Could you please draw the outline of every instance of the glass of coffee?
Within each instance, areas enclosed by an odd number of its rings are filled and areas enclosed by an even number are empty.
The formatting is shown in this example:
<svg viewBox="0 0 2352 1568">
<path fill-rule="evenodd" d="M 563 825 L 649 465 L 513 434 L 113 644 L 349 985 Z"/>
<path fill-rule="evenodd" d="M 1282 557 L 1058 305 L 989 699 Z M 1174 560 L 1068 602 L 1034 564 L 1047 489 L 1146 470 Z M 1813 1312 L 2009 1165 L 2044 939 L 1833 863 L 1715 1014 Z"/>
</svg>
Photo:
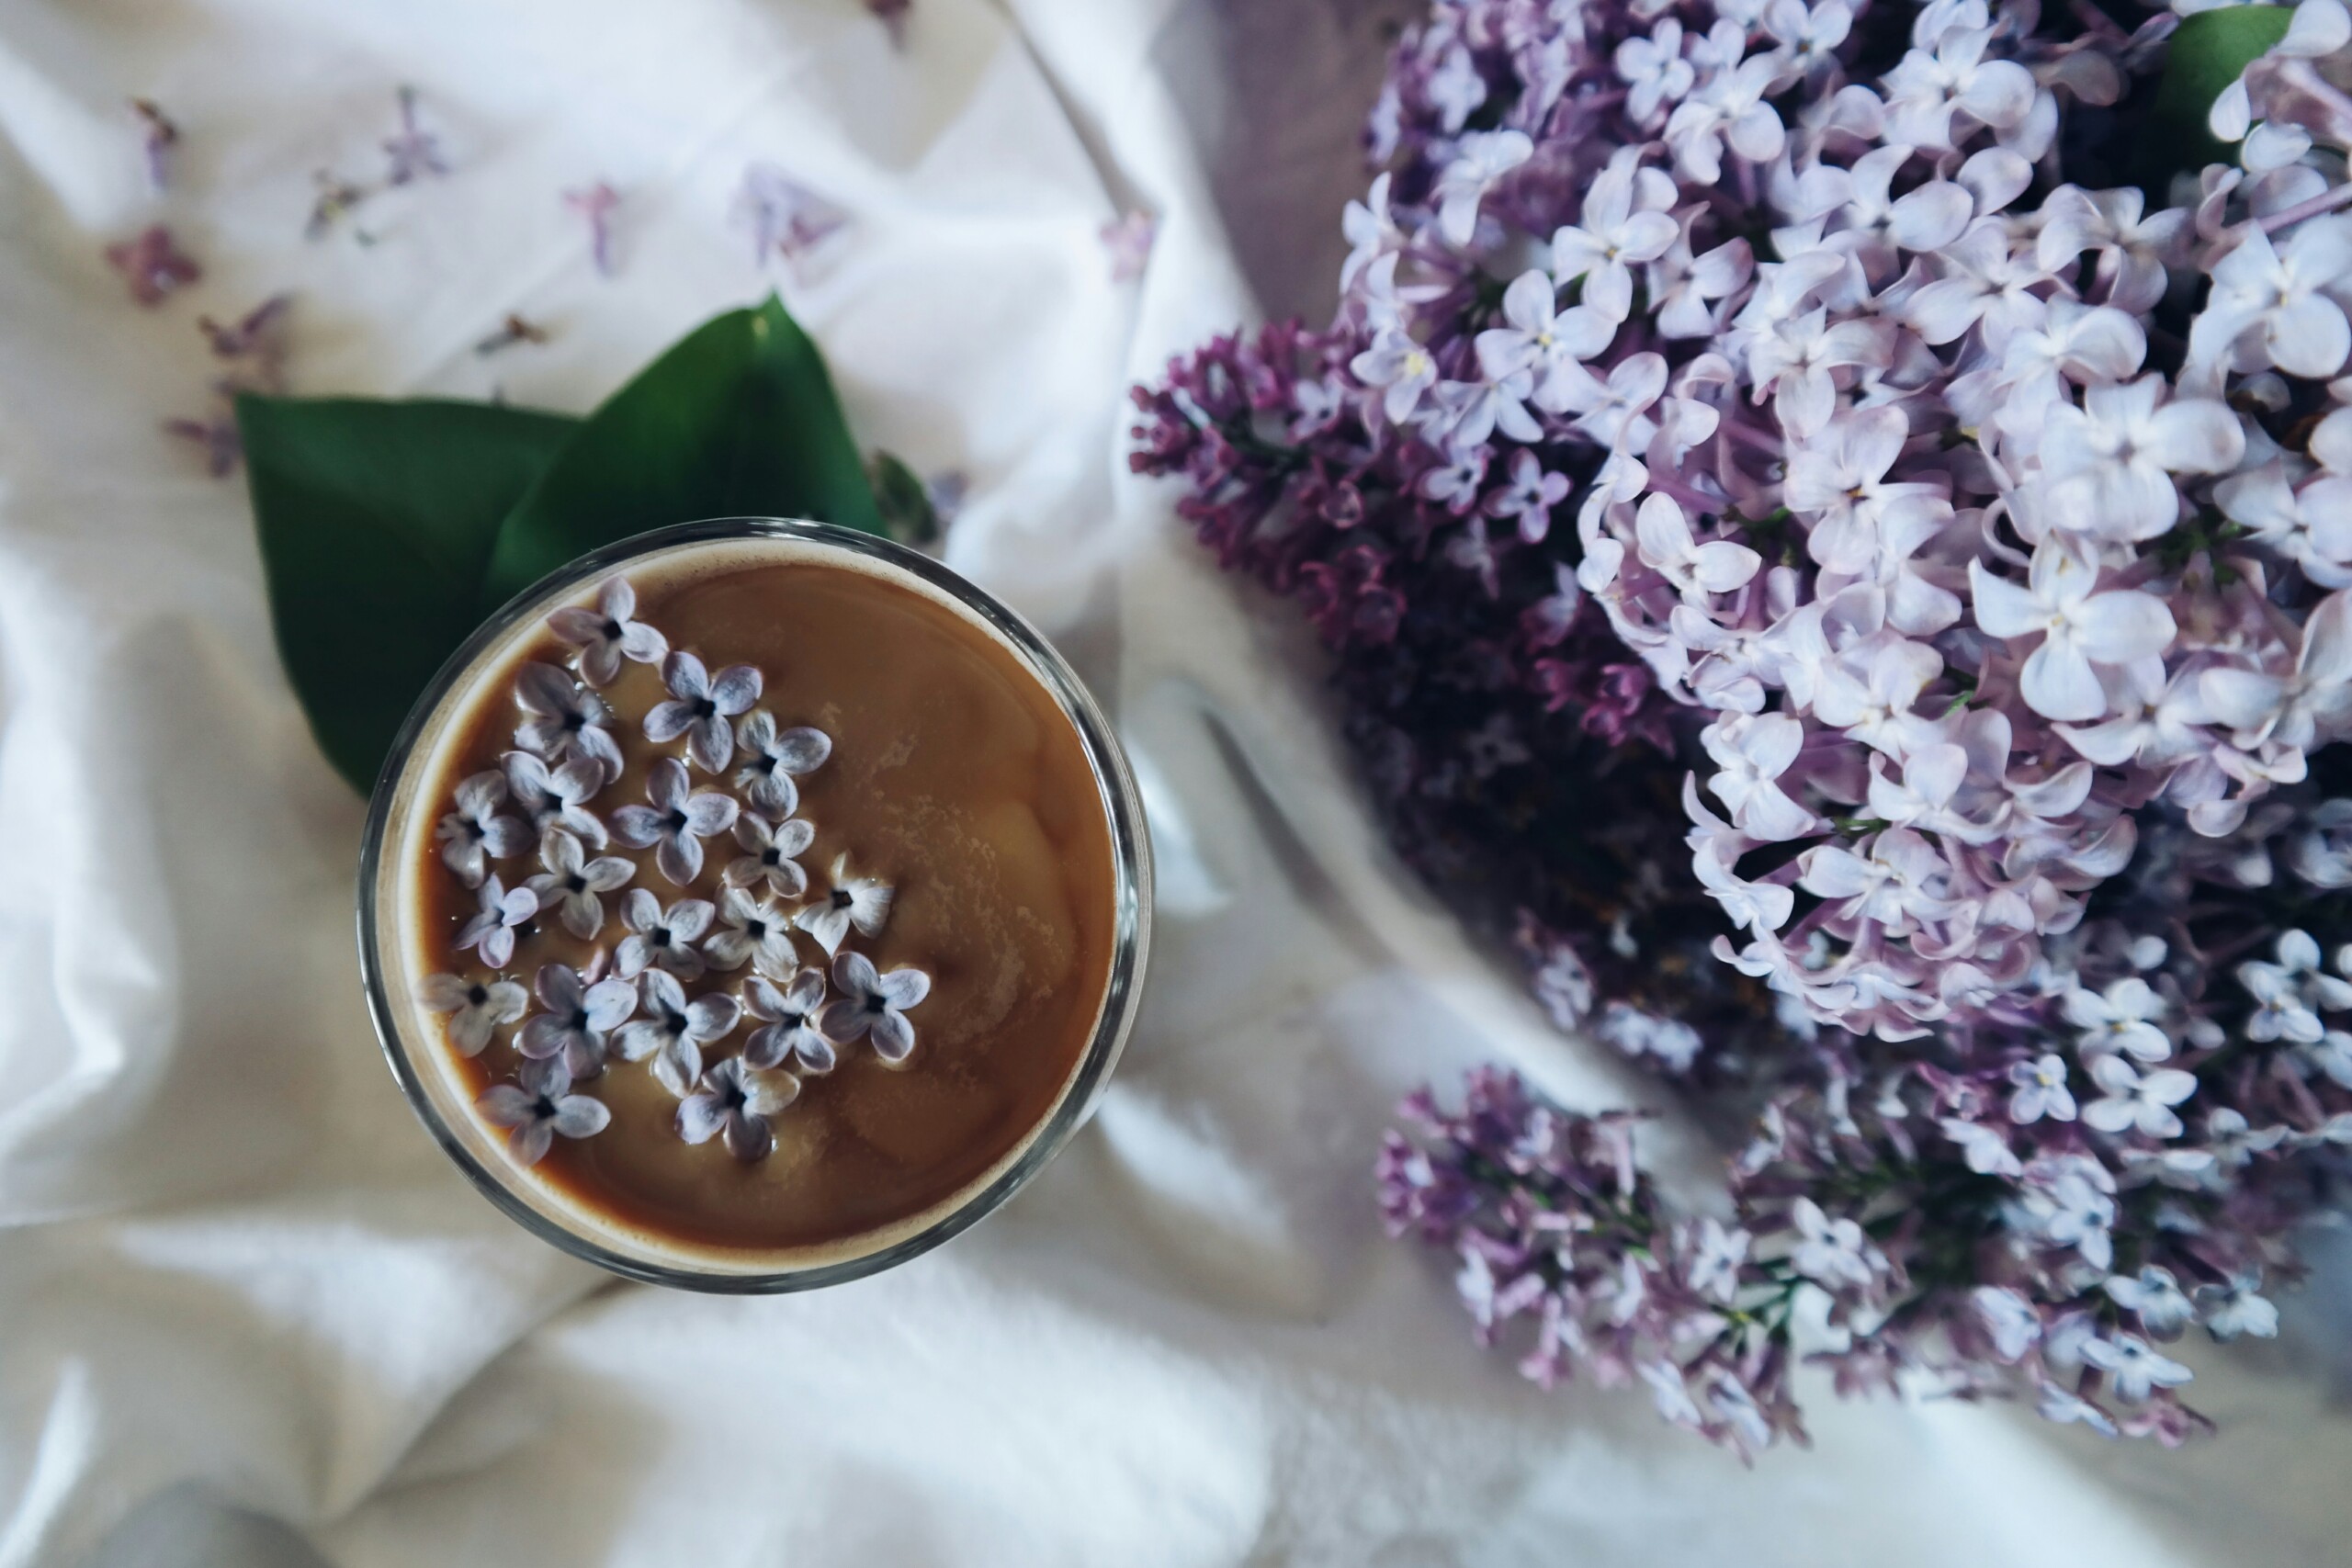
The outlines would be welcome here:
<svg viewBox="0 0 2352 1568">
<path fill-rule="evenodd" d="M 519 595 L 459 649 L 411 713 L 375 792 L 361 852 L 358 940 L 371 1010 L 392 1069 L 425 1126 L 486 1196 L 542 1238 L 629 1278 L 713 1292 L 774 1292 L 825 1285 L 891 1267 L 952 1237 L 1012 1196 L 1080 1127 L 1113 1069 L 1138 1005 L 1150 926 L 1150 859 L 1134 781 L 1103 717 L 1063 660 L 1016 615 L 934 560 L 874 537 L 812 522 L 729 518 L 660 529 L 587 556 Z"/>
</svg>

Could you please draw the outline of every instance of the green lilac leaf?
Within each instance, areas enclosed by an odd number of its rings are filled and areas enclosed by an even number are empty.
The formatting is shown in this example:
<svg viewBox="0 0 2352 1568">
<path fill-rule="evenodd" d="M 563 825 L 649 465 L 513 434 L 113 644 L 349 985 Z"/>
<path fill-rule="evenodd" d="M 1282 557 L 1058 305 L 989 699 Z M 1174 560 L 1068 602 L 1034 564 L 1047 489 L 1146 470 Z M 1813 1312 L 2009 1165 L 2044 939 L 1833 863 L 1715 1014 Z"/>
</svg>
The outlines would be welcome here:
<svg viewBox="0 0 2352 1568">
<path fill-rule="evenodd" d="M 719 315 L 683 339 L 594 412 L 508 516 L 499 536 L 477 608 L 485 615 L 542 576 L 590 550 L 652 528 L 701 518 L 737 515 L 810 517 L 873 534 L 885 527 L 820 354 L 773 295 L 763 305 Z"/>
<path fill-rule="evenodd" d="M 889 452 L 877 450 L 870 459 L 869 477 L 876 504 L 887 536 L 899 543 L 918 547 L 935 542 L 941 535 L 940 522 L 927 485 L 904 461 Z"/>
<path fill-rule="evenodd" d="M 504 520 L 581 424 L 574 417 L 506 406 L 427 400 L 299 399 L 250 395 L 239 398 L 236 410 L 275 631 L 284 666 L 319 743 L 336 770 L 364 794 L 372 788 L 397 729 L 434 675 L 481 620 L 481 582 Z"/>
<path fill-rule="evenodd" d="M 2148 121 L 2149 188 L 2152 199 L 2161 202 L 2172 174 L 2195 170 L 2211 163 L 2233 161 L 2228 146 L 2211 136 L 2207 121 L 2213 103 L 2244 72 L 2283 37 L 2292 19 L 2291 6 L 2240 6 L 2201 12 L 2185 18 L 2171 37 L 2165 68 Z"/>
</svg>

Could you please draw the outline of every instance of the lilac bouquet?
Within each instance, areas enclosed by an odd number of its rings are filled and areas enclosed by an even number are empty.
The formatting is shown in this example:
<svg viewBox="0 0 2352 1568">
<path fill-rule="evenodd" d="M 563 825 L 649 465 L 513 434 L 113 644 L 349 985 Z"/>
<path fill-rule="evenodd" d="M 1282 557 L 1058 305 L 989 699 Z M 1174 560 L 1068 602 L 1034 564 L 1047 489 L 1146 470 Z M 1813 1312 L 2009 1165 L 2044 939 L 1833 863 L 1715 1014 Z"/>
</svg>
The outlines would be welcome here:
<svg viewBox="0 0 2352 1568">
<path fill-rule="evenodd" d="M 1642 1060 L 1738 1149 L 1721 1201 L 1684 1213 L 1639 1170 L 1632 1117 L 1566 1112 L 1499 1072 L 1474 1078 L 1459 1112 L 1417 1096 L 1379 1166 L 1390 1225 L 1452 1249 L 1480 1335 L 1519 1337 L 1530 1377 L 1640 1381 L 1665 1416 L 1747 1453 L 1803 1430 L 1788 1376 L 1800 1358 L 1828 1364 L 1839 1387 L 2032 1397 L 2049 1418 L 2177 1443 L 2199 1427 L 2171 1341 L 2271 1333 L 2296 1224 L 2331 1204 L 2352 1143 L 2352 21 L 2338 0 L 2284 7 L 1965 0 L 1443 0 L 1399 45 L 1368 132 L 1377 178 L 1351 207 L 1337 319 L 1214 341 L 1137 396 L 1136 468 L 1182 479 L 1182 511 L 1223 561 L 1300 602 L 1332 649 L 1346 731 L 1399 850 L 1476 925 L 1519 949 L 1552 1016 Z"/>
</svg>

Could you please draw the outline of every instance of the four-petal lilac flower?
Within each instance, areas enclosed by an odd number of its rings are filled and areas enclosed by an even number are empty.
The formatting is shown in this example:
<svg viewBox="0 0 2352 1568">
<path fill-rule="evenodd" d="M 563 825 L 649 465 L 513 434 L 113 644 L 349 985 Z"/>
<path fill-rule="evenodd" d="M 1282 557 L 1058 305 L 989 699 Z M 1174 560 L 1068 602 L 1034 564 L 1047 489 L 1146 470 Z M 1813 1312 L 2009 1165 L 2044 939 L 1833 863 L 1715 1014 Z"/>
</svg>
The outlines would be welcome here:
<svg viewBox="0 0 2352 1568">
<path fill-rule="evenodd" d="M 745 663 L 729 666 L 712 675 L 695 655 L 681 650 L 670 653 L 662 662 L 662 675 L 672 698 L 657 705 L 646 715 L 643 728 L 647 738 L 661 744 L 685 736 L 687 754 L 707 773 L 724 773 L 733 756 L 735 741 L 729 719 L 747 711 L 761 694 L 763 683 L 760 670 Z"/>
<path fill-rule="evenodd" d="M 676 1131 L 686 1143 L 699 1145 L 722 1133 L 728 1149 L 740 1161 L 750 1164 L 766 1156 L 775 1146 L 770 1118 L 794 1101 L 799 1093 L 799 1080 L 787 1072 L 749 1066 L 743 1057 L 729 1057 L 712 1065 L 681 1102 L 675 1117 Z"/>
<path fill-rule="evenodd" d="M 575 834 L 584 844 L 602 851 L 609 842 L 609 833 L 601 819 L 585 807 L 607 783 L 604 766 L 594 759 L 577 756 L 551 770 L 544 759 L 526 751 L 512 750 L 501 757 L 505 780 L 514 797 L 530 815 L 532 832 L 542 836 L 551 828 L 560 828 Z"/>
<path fill-rule="evenodd" d="M 479 910 L 459 929 L 454 945 L 460 951 L 470 948 L 478 950 L 484 963 L 494 968 L 503 968 L 513 959 L 517 928 L 530 920 L 538 911 L 537 897 L 526 886 L 508 890 L 495 874 L 488 876 L 478 890 Z"/>
<path fill-rule="evenodd" d="M 637 866 L 623 857 L 608 856 L 588 859 L 579 837 L 560 828 L 550 828 L 541 840 L 540 859 L 545 872 L 529 877 L 525 885 L 537 899 L 539 910 L 553 909 L 566 931 L 583 941 L 593 941 L 603 930 L 605 912 L 600 895 L 623 887 L 635 876 Z"/>
<path fill-rule="evenodd" d="M 614 812 L 614 830 L 621 842 L 634 848 L 655 847 L 658 868 L 674 885 L 684 886 L 699 876 L 705 857 L 700 840 L 728 829 L 738 818 L 739 807 L 733 797 L 711 792 L 692 795 L 685 767 L 674 758 L 661 758 L 648 771 L 647 786 L 650 806 L 624 805 Z"/>
<path fill-rule="evenodd" d="M 792 942 L 790 916 L 772 901 L 757 898 L 744 887 L 729 886 L 722 890 L 717 908 L 721 927 L 704 942 L 703 953 L 713 968 L 732 971 L 751 961 L 763 974 L 786 973 L 796 965 L 797 957 Z"/>
<path fill-rule="evenodd" d="M 915 1031 L 903 1011 L 920 1004 L 928 995 L 932 985 L 927 973 L 905 966 L 882 975 L 865 954 L 850 951 L 835 957 L 831 973 L 839 997 L 823 1007 L 817 1024 L 821 1032 L 836 1044 L 847 1044 L 862 1037 L 870 1037 L 877 1056 L 893 1065 L 905 1061 L 915 1045 Z"/>
<path fill-rule="evenodd" d="M 528 1006 L 528 997 L 523 987 L 513 980 L 468 978 L 447 974 L 427 976 L 419 985 L 419 999 L 429 1011 L 448 1015 L 448 1034 L 452 1044 L 468 1058 L 479 1055 L 487 1045 L 495 1028 L 521 1017 Z"/>
<path fill-rule="evenodd" d="M 744 1001 L 748 1012 L 763 1025 L 750 1035 L 743 1054 L 747 1065 L 755 1067 L 771 1067 L 795 1062 L 807 1074 L 829 1073 L 836 1064 L 835 1049 L 816 1026 L 816 1019 L 827 989 L 824 970 L 804 966 L 783 987 L 763 976 L 755 976 L 745 986 Z"/>
<path fill-rule="evenodd" d="M 798 807 L 798 791 L 793 776 L 808 773 L 823 764 L 831 755 L 831 740 L 823 731 L 805 726 L 781 729 L 772 714 L 763 710 L 752 714 L 738 727 L 737 738 L 743 754 L 743 765 L 735 773 L 734 784 L 744 792 L 745 805 L 771 818 L 790 818 Z"/>
<path fill-rule="evenodd" d="M 648 664 L 661 662 L 668 652 L 667 639 L 658 628 L 633 619 L 637 601 L 633 586 L 626 577 L 616 575 L 602 585 L 594 609 L 575 605 L 560 608 L 548 616 L 548 626 L 562 642 L 579 650 L 581 676 L 592 686 L 608 686 L 620 673 L 624 659 Z"/>
<path fill-rule="evenodd" d="M 520 818 L 499 810 L 509 799 L 508 781 L 497 772 L 486 771 L 463 779 L 455 791 L 456 810 L 441 818 L 435 835 L 443 843 L 441 860 L 469 889 L 481 886 L 491 859 L 506 859 L 522 852 L 530 843 L 530 829 Z"/>
<path fill-rule="evenodd" d="M 478 1110 L 492 1124 L 509 1129 L 508 1145 L 514 1156 L 525 1166 L 536 1165 L 548 1152 L 556 1135 L 576 1140 L 594 1135 L 610 1124 L 610 1108 L 594 1097 L 571 1093 L 571 1078 L 560 1055 L 543 1061 L 525 1062 L 518 1084 L 497 1083 L 485 1089 L 477 1101 Z"/>
<path fill-rule="evenodd" d="M 622 900 L 622 918 L 630 933 L 620 942 L 614 955 L 616 971 L 624 978 L 634 978 L 652 965 L 691 980 L 700 977 L 707 965 L 693 945 L 709 927 L 716 910 L 707 900 L 684 897 L 664 910 L 649 889 L 633 887 Z"/>
<path fill-rule="evenodd" d="M 568 671 L 544 662 L 527 663 L 516 678 L 514 698 L 527 716 L 514 733 L 519 749 L 559 765 L 577 758 L 586 758 L 602 766 L 607 782 L 619 778 L 623 766 L 621 752 L 608 727 L 613 712 L 600 697 L 580 686 Z"/>
<path fill-rule="evenodd" d="M 792 818 L 772 826 L 763 818 L 748 811 L 739 818 L 733 829 L 736 841 L 745 853 L 730 863 L 723 875 L 728 882 L 746 887 L 763 879 L 772 892 L 786 897 L 798 897 L 808 890 L 808 877 L 795 859 L 814 842 L 815 827 L 805 819 Z"/>
<path fill-rule="evenodd" d="M 601 951 L 584 971 L 557 962 L 539 966 L 533 986 L 543 1011 L 529 1018 L 516 1036 L 516 1051 L 527 1059 L 541 1060 L 560 1055 L 572 1079 L 587 1078 L 601 1069 L 605 1057 L 608 1036 L 635 1012 L 639 988 L 624 979 L 604 977 Z"/>
<path fill-rule="evenodd" d="M 845 854 L 836 858 L 829 876 L 830 886 L 811 903 L 795 913 L 794 924 L 815 938 L 830 958 L 834 955 L 852 927 L 868 937 L 877 936 L 885 926 L 895 896 L 893 887 L 876 879 L 852 875 Z"/>
<path fill-rule="evenodd" d="M 634 1062 L 652 1058 L 652 1071 L 657 1079 L 682 1100 L 702 1075 L 702 1046 L 731 1032 L 741 1017 L 741 1006 L 733 996 L 712 992 L 688 1000 L 677 976 L 663 969 L 650 969 L 639 977 L 640 998 L 644 1016 L 623 1025 L 615 1037 L 616 1047 L 624 1059 Z"/>
</svg>

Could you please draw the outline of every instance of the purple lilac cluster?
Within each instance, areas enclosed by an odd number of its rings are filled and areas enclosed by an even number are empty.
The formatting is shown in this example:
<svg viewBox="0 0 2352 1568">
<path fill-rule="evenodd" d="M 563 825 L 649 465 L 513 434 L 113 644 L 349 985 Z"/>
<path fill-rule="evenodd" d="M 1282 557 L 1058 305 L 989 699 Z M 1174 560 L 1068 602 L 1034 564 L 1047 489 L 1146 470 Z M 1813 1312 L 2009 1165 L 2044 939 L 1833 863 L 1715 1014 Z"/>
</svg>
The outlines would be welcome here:
<svg viewBox="0 0 2352 1568">
<path fill-rule="evenodd" d="M 1183 479 L 1182 511 L 1223 561 L 1299 600 L 1334 651 L 1348 731 L 1401 849 L 1472 917 L 1517 942 L 1552 1013 L 1676 1077 L 1704 1117 L 1755 1127 L 1733 1168 L 1721 1292 L 1694 1285 L 1678 1228 L 1630 1175 L 1598 1180 L 1592 1150 L 1630 1134 L 1482 1078 L 1460 1118 L 1418 1103 L 1382 1167 L 1392 1221 L 1462 1251 L 1464 1294 L 1486 1329 L 1528 1318 L 1544 1378 L 1576 1363 L 1646 1379 L 1668 1415 L 1747 1450 L 1797 1426 L 1783 1386 L 1796 1294 L 1824 1296 L 1838 1385 L 2030 1393 L 2052 1418 L 2177 1441 L 2198 1426 L 2165 1345 L 2195 1324 L 2220 1338 L 2272 1328 L 2266 1281 L 2294 1271 L 2289 1229 L 2330 1195 L 2352 1120 L 2352 772 L 2332 748 L 2352 723 L 2352 184 L 2345 181 L 2352 21 L 2337 0 L 2302 0 L 2188 136 L 2235 144 L 2165 172 L 2151 157 L 2184 145 L 2173 56 L 2239 34 L 2133 4 L 1851 0 L 1443 0 L 1400 44 L 1368 135 L 1379 177 L 1347 214 L 1341 308 L 1327 332 L 1283 326 L 1210 344 L 1138 397 L 1136 468 Z"/>
</svg>

